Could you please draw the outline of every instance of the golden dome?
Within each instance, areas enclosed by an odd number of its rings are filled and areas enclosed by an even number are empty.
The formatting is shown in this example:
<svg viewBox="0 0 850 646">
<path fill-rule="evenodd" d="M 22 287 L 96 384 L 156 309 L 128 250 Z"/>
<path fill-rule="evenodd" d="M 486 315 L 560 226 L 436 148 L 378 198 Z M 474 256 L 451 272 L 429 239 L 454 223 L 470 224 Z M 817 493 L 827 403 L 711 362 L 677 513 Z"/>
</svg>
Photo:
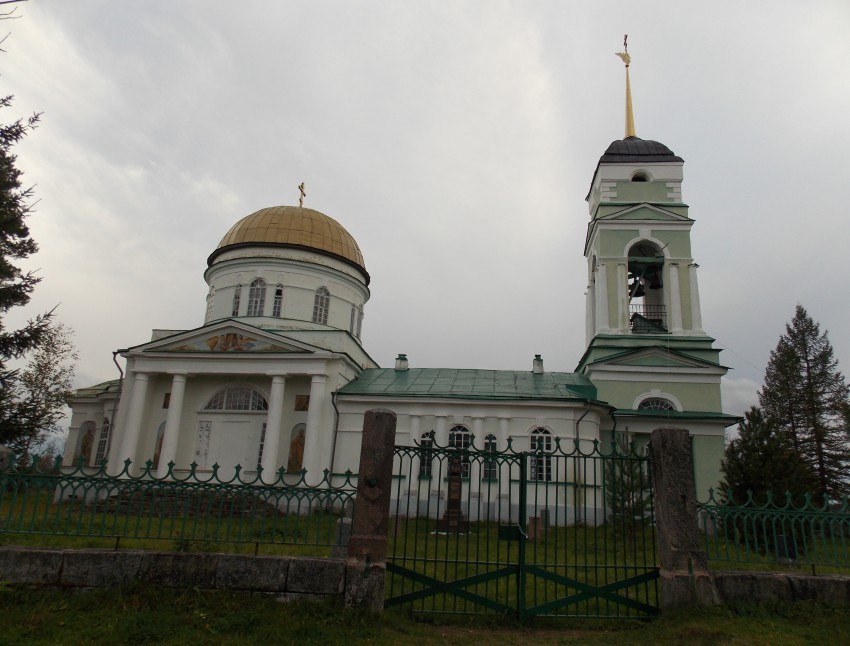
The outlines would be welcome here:
<svg viewBox="0 0 850 646">
<path fill-rule="evenodd" d="M 239 220 L 222 239 L 217 248 L 209 258 L 209 263 L 227 248 L 255 245 L 281 246 L 317 250 L 339 258 L 359 268 L 368 278 L 362 254 L 355 240 L 337 221 L 326 215 L 312 209 L 294 206 L 277 206 L 262 209 Z"/>
</svg>

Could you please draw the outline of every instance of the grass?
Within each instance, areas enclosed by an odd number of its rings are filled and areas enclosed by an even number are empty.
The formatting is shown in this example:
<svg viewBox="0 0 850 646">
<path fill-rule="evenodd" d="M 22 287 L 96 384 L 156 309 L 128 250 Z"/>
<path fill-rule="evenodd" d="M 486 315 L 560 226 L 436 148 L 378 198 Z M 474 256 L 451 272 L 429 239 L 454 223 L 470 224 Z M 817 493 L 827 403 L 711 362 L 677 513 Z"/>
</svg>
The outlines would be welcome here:
<svg viewBox="0 0 850 646">
<path fill-rule="evenodd" d="M 374 616 L 322 602 L 301 602 L 282 603 L 269 596 L 190 590 L 174 590 L 137 586 L 128 588 L 75 593 L 59 590 L 37 590 L 0 586 L 0 640 L 4 644 L 59 644 L 70 646 L 81 644 L 220 644 L 224 646 L 259 644 L 340 645 L 441 644 L 462 642 L 468 646 L 497 644 L 510 646 L 533 642 L 537 646 L 572 644 L 594 645 L 616 643 L 621 646 L 648 644 L 714 644 L 795 645 L 799 644 L 850 643 L 850 615 L 844 610 L 806 603 L 701 609 L 667 614 L 652 622 L 622 621 L 541 620 L 525 626 L 505 618 L 432 618 L 426 622 L 397 611 Z"/>
</svg>

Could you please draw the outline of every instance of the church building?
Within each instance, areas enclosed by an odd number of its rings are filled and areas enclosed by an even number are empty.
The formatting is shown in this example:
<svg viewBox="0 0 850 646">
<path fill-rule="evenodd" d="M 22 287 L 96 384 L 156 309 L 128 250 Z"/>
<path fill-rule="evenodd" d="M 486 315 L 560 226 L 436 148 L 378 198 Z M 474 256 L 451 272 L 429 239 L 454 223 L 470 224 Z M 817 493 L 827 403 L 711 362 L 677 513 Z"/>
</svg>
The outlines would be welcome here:
<svg viewBox="0 0 850 646">
<path fill-rule="evenodd" d="M 335 218 L 302 206 L 267 207 L 238 220 L 208 257 L 204 278 L 208 285 L 203 326 L 189 330 L 155 329 L 149 341 L 117 351 L 127 364 L 121 378 L 76 392 L 64 463 L 123 465 L 128 458 L 137 470 L 150 459 L 158 476 L 186 473 L 194 462 L 201 473 L 218 466 L 220 479 L 228 480 L 240 464 L 243 477 L 306 469 L 308 482 L 319 481 L 324 470 L 341 480 L 346 469 L 357 472 L 364 412 L 383 407 L 397 413 L 397 444 L 431 443 L 446 446 L 551 451 L 557 442 L 572 447 L 574 440 L 608 447 L 616 437 L 643 443 L 655 427 L 686 427 L 693 437 L 698 495 L 718 484 L 725 428 L 738 420 L 722 413 L 720 383 L 727 369 L 719 363 L 719 351 L 702 328 L 696 263 L 691 253 L 691 220 L 682 194 L 683 160 L 663 144 L 635 137 L 627 75 L 627 123 L 625 139 L 612 142 L 595 166 L 588 195 L 589 218 L 584 253 L 587 262 L 586 349 L 573 372 L 549 372 L 538 354 L 520 369 L 419 368 L 402 353 L 391 367 L 380 368 L 362 345 L 361 334 L 371 278 L 356 241 Z M 572 476 L 554 472 L 539 460 L 531 479 L 554 482 Z M 489 474 L 465 472 L 470 481 L 486 479 Z"/>
</svg>

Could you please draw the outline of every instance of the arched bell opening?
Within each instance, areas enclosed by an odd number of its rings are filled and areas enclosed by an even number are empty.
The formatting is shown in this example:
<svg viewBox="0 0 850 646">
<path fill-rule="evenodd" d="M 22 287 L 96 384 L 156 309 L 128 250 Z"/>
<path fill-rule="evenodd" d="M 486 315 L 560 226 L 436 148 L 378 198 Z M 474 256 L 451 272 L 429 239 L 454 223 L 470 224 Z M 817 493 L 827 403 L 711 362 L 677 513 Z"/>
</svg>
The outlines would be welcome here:
<svg viewBox="0 0 850 646">
<path fill-rule="evenodd" d="M 630 328 L 633 333 L 651 334 L 668 332 L 666 305 L 664 299 L 664 287 L 663 282 L 665 258 L 662 249 L 652 242 L 643 240 L 631 245 L 628 254 L 628 295 Z"/>
</svg>

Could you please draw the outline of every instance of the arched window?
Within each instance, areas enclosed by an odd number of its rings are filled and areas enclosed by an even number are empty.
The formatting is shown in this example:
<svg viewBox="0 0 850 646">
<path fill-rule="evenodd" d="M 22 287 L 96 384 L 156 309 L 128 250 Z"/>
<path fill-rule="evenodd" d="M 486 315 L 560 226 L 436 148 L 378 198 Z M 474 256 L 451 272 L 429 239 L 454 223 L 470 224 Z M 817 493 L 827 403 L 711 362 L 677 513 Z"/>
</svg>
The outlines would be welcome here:
<svg viewBox="0 0 850 646">
<path fill-rule="evenodd" d="M 530 451 L 535 454 L 531 457 L 530 466 L 530 479 L 534 480 L 547 482 L 552 480 L 552 472 L 551 455 L 553 443 L 551 434 L 546 428 L 538 427 L 531 431 L 530 438 Z"/>
<path fill-rule="evenodd" d="M 263 316 L 266 289 L 266 282 L 261 278 L 257 278 L 250 284 L 247 316 Z"/>
<path fill-rule="evenodd" d="M 330 293 L 326 287 L 320 287 L 315 293 L 313 317 L 312 322 L 322 324 L 327 324 L 330 299 Z"/>
<path fill-rule="evenodd" d="M 641 401 L 638 406 L 638 410 L 661 411 L 676 411 L 676 408 L 673 403 L 666 399 L 661 397 L 650 397 Z"/>
<path fill-rule="evenodd" d="M 283 300 L 283 284 L 277 284 L 275 291 L 273 305 L 272 316 L 277 318 L 281 317 L 282 304 Z"/>
<path fill-rule="evenodd" d="M 101 431 L 98 440 L 94 463 L 95 466 L 99 465 L 106 457 L 108 447 L 108 443 L 110 431 L 110 423 L 108 419 L 104 418 L 101 428 Z"/>
<path fill-rule="evenodd" d="M 665 258 L 662 249 L 649 240 L 639 240 L 628 249 L 628 293 L 630 328 L 633 333 L 655 334 L 667 332 L 667 314 L 664 300 L 663 277 Z"/>
<path fill-rule="evenodd" d="M 207 306 L 205 319 L 205 323 L 208 323 L 211 319 L 214 305 L 215 295 L 215 289 L 211 287 L 207 297 Z"/>
<path fill-rule="evenodd" d="M 455 425 L 450 429 L 448 437 L 449 439 L 449 447 L 460 450 L 464 450 L 469 449 L 471 442 L 471 434 L 468 428 L 462 425 Z M 461 477 L 468 478 L 470 474 L 470 458 L 468 453 L 461 457 Z"/>
<path fill-rule="evenodd" d="M 482 478 L 486 480 L 498 480 L 498 462 L 494 459 L 487 458 L 483 463 Z M 485 437 L 484 444 L 484 452 L 495 453 L 497 450 L 497 441 L 495 436 L 490 434 Z"/>
<path fill-rule="evenodd" d="M 357 323 L 355 335 L 358 339 L 361 337 L 362 326 L 363 318 L 364 318 L 363 307 L 359 306 L 358 310 Z"/>
<path fill-rule="evenodd" d="M 235 317 L 239 315 L 241 295 L 242 286 L 238 283 L 235 288 L 233 299 L 232 308 L 232 316 Z"/>
<path fill-rule="evenodd" d="M 203 410 L 234 411 L 263 411 L 268 410 L 268 405 L 266 400 L 261 393 L 248 386 L 230 386 L 219 391 L 208 401 Z"/>
</svg>

